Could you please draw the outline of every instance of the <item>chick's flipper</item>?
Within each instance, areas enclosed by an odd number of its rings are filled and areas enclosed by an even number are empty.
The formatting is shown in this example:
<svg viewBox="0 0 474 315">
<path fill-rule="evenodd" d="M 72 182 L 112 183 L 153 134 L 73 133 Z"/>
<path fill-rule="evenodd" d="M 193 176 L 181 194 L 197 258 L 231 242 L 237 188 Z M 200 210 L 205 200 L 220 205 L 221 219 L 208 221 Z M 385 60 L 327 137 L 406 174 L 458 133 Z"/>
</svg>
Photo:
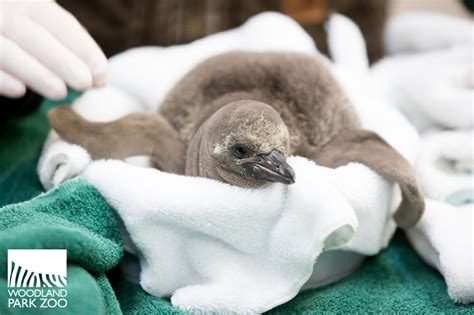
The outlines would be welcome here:
<svg viewBox="0 0 474 315">
<path fill-rule="evenodd" d="M 334 138 L 321 149 L 314 152 L 308 156 L 320 165 L 333 168 L 347 164 L 351 162 L 358 162 L 364 164 L 382 176 L 399 184 L 401 188 L 403 197 L 402 202 L 396 212 L 394 218 L 400 228 L 407 228 L 413 226 L 418 222 L 424 211 L 424 199 L 412 168 L 408 161 L 379 136 L 373 132 L 361 129 L 359 130 L 349 130 Z"/>
<path fill-rule="evenodd" d="M 94 159 L 110 158 L 115 159 L 123 159 L 131 156 L 144 155 L 149 155 L 157 167 L 165 171 L 182 174 L 184 170 L 184 155 L 185 149 L 177 133 L 165 119 L 159 113 L 133 113 L 111 122 L 90 122 L 79 115 L 69 106 L 60 106 L 50 110 L 47 116 L 52 127 L 63 140 L 84 147 Z"/>
</svg>

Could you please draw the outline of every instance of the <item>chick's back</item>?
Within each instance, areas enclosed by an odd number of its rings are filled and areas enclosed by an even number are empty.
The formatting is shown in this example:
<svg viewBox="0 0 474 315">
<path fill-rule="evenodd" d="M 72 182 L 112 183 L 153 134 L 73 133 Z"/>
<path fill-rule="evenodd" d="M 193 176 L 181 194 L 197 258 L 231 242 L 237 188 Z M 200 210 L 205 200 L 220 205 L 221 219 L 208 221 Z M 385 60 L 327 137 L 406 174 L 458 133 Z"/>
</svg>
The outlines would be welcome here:
<svg viewBox="0 0 474 315">
<path fill-rule="evenodd" d="M 290 151 L 294 154 L 304 154 L 322 146 L 335 136 L 346 130 L 359 128 L 359 121 L 353 107 L 330 72 L 326 58 L 319 54 L 310 55 L 294 53 L 229 52 L 207 59 L 192 70 L 170 91 L 160 108 L 162 114 L 178 132 L 183 140 L 189 141 L 201 125 L 219 108 L 231 102 L 246 99 L 267 103 L 277 111 L 287 126 L 290 134 Z"/>
</svg>

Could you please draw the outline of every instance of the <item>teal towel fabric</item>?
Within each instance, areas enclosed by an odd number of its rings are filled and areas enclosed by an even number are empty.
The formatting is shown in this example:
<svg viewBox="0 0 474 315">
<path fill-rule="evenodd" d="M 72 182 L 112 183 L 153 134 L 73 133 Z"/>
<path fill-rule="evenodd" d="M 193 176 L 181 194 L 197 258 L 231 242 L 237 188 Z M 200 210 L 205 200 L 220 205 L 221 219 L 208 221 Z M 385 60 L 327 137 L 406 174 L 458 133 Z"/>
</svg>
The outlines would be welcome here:
<svg viewBox="0 0 474 315">
<path fill-rule="evenodd" d="M 107 204 L 93 187 L 79 179 L 74 179 L 47 193 L 25 202 L 5 206 L 0 209 L 0 283 L 0 314 L 17 313 L 39 313 L 44 314 L 44 310 L 39 308 L 26 310 L 8 308 L 5 302 L 7 298 L 7 249 L 67 249 L 68 262 L 67 309 L 73 314 L 120 314 L 120 307 L 113 291 L 104 273 L 117 265 L 123 254 L 122 240 L 112 211 Z M 64 314 L 63 310 L 57 308 L 48 310 L 51 314 Z"/>
<path fill-rule="evenodd" d="M 375 257 L 368 258 L 361 268 L 349 277 L 337 283 L 323 288 L 301 293 L 293 300 L 275 310 L 270 311 L 271 314 L 287 314 L 287 312 L 310 313 L 315 310 L 322 313 L 344 314 L 357 313 L 388 314 L 474 314 L 474 305 L 458 305 L 452 302 L 449 298 L 444 280 L 436 270 L 429 267 L 423 262 L 412 248 L 401 231 L 398 231 L 387 249 Z"/>
<path fill-rule="evenodd" d="M 0 314 L 9 314 L 3 304 L 5 300 L 6 251 L 10 248 L 67 248 L 69 261 L 68 274 L 68 292 L 71 302 L 68 314 L 183 314 L 171 306 L 169 301 L 150 296 L 137 285 L 120 278 L 117 270 L 113 268 L 118 262 L 122 254 L 122 246 L 115 219 L 112 211 L 95 189 L 80 179 L 74 179 L 43 195 L 41 186 L 36 176 L 36 163 L 44 140 L 49 129 L 46 118 L 46 111 L 56 103 L 44 102 L 38 110 L 29 116 L 12 120 L 0 126 L 0 208 L 0 241 Z M 381 313 L 474 314 L 474 305 L 456 305 L 449 299 L 444 281 L 440 274 L 423 263 L 410 246 L 402 233 L 398 232 L 388 249 L 375 257 L 368 258 L 362 267 L 347 279 L 326 287 L 301 293 L 291 301 L 270 311 L 269 314 L 358 313 Z"/>
<path fill-rule="evenodd" d="M 120 309 L 118 303 L 107 279 L 103 276 L 99 276 L 95 277 L 88 272 L 83 268 L 73 263 L 69 263 L 67 271 L 68 276 L 67 279 L 68 283 L 67 285 L 68 293 L 67 297 L 68 305 L 66 309 L 53 308 L 49 309 L 32 309 L 8 308 L 5 304 L 7 296 L 5 288 L 7 284 L 2 272 L 0 279 L 0 314 L 25 315 L 43 314 L 53 315 L 76 314 L 102 314 L 106 315 L 111 314 L 120 314 Z"/>
<path fill-rule="evenodd" d="M 114 284 L 114 288 L 121 305 L 124 314 L 139 314 L 143 315 L 150 314 L 167 314 L 180 315 L 185 313 L 173 307 L 168 301 L 154 297 L 148 294 L 137 284 L 118 278 Z"/>
<path fill-rule="evenodd" d="M 31 115 L 3 121 L 0 128 L 0 314 L 65 314 L 63 310 L 55 309 L 43 310 L 29 310 L 13 309 L 6 306 L 7 289 L 6 281 L 7 249 L 31 249 L 64 248 L 68 249 L 68 303 L 67 314 L 121 314 L 120 305 L 105 273 L 119 262 L 123 249 L 117 226 L 111 210 L 94 188 L 79 180 L 74 180 L 46 194 L 39 196 L 43 191 L 36 174 L 36 164 L 49 128 L 46 117 L 47 110 L 57 104 L 53 102 L 44 102 L 40 108 Z M 60 103 L 69 103 L 77 94 L 71 93 L 69 98 Z"/>
</svg>

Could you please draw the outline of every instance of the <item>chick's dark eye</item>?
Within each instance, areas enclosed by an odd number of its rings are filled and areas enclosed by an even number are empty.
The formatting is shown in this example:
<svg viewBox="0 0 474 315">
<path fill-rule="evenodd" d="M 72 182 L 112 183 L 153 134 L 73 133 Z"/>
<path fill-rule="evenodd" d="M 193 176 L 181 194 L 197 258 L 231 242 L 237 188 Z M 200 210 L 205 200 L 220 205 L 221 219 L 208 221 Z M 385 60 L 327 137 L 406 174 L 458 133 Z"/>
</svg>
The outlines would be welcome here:
<svg viewBox="0 0 474 315">
<path fill-rule="evenodd" d="M 248 156 L 250 152 L 250 149 L 246 146 L 242 144 L 237 144 L 232 147 L 232 155 L 235 157 L 240 159 Z"/>
</svg>

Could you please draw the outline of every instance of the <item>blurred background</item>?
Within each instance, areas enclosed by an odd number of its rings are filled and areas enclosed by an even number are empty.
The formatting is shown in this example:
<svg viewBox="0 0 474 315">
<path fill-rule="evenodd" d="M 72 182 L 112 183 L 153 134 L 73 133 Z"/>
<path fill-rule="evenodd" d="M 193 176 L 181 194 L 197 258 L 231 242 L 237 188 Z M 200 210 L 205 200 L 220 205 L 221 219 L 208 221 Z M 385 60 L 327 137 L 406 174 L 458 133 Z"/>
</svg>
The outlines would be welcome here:
<svg viewBox="0 0 474 315">
<path fill-rule="evenodd" d="M 207 35 L 239 26 L 250 17 L 264 11 L 279 11 L 290 16 L 300 23 L 315 40 L 322 53 L 327 51 L 323 23 L 332 11 L 347 15 L 356 22 L 362 30 L 369 49 L 369 58 L 373 62 L 381 58 L 384 53 L 382 40 L 384 24 L 389 15 L 410 11 L 441 12 L 471 19 L 474 0 L 143 0 L 139 1 L 127 0 L 99 0 L 89 1 L 59 0 L 58 3 L 73 14 L 88 30 L 109 57 L 131 47 L 146 45 L 166 46 L 186 43 Z"/>
</svg>

